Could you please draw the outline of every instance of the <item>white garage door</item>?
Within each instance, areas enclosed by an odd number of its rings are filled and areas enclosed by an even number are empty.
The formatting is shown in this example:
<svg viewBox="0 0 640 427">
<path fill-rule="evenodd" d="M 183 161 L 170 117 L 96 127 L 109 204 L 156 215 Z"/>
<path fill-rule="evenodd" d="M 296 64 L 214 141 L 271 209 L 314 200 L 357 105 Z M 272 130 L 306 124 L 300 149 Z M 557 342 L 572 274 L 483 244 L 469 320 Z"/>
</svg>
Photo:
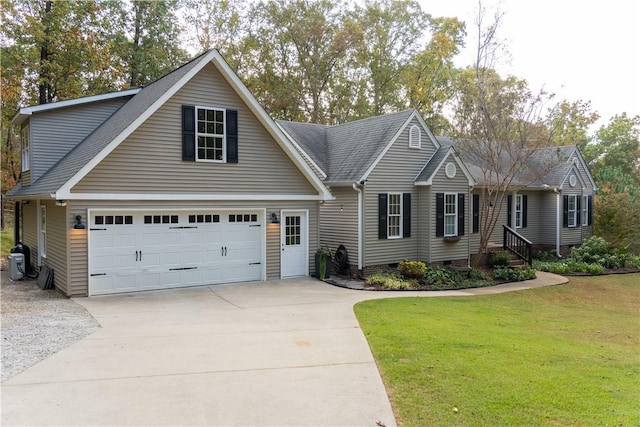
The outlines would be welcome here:
<svg viewBox="0 0 640 427">
<path fill-rule="evenodd" d="M 89 235 L 89 294 L 94 295 L 234 282 L 263 280 L 264 219 L 261 211 L 230 211 L 152 212 L 91 211 Z"/>
</svg>

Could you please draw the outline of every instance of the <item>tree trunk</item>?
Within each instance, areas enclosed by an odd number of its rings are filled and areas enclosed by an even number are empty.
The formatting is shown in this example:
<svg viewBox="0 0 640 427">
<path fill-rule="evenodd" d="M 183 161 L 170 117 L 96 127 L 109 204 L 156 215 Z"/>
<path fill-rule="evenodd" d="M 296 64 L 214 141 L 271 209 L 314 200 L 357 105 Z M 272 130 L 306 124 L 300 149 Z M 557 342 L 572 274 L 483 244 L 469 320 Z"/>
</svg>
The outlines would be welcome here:
<svg viewBox="0 0 640 427">
<path fill-rule="evenodd" d="M 45 104 L 51 101 L 51 76 L 50 67 L 48 63 L 49 55 L 50 55 L 49 48 L 51 28 L 50 16 L 52 7 L 52 0 L 47 0 L 45 4 L 43 20 L 45 29 L 44 32 L 44 39 L 40 46 L 40 58 L 39 81 L 39 104 Z"/>
</svg>

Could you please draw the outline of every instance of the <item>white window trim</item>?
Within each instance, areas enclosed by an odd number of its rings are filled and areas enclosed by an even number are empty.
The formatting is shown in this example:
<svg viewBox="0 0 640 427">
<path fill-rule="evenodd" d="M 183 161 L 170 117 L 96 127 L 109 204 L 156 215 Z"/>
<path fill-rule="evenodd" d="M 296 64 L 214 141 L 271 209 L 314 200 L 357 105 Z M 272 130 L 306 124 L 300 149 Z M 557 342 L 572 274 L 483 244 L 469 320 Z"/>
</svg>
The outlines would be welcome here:
<svg viewBox="0 0 640 427">
<path fill-rule="evenodd" d="M 444 237 L 453 237 L 458 236 L 458 193 L 444 193 L 444 205 L 443 207 L 444 211 Z M 447 213 L 447 200 L 448 196 L 453 196 L 454 204 L 453 202 L 454 209 L 454 213 Z M 453 223 L 454 227 L 454 233 L 447 233 L 447 217 L 453 217 L 454 219 Z"/>
<path fill-rule="evenodd" d="M 31 126 L 27 125 L 22 128 L 21 133 L 21 171 L 26 171 L 30 170 L 30 127 Z"/>
<path fill-rule="evenodd" d="M 588 196 L 584 195 L 583 197 L 582 195 L 582 205 L 581 209 L 582 213 L 582 226 L 588 226 Z"/>
<path fill-rule="evenodd" d="M 567 208 L 568 214 L 568 227 L 570 228 L 574 228 L 578 226 L 577 221 L 577 195 L 569 195 L 568 200 L 568 204 Z M 573 210 L 571 207 L 571 202 L 573 199 Z"/>
<path fill-rule="evenodd" d="M 402 193 L 388 193 L 387 200 L 387 239 L 398 239 L 402 238 L 403 234 L 403 200 Z M 390 210 L 392 196 L 398 196 L 399 214 L 391 214 L 391 208 Z M 392 235 L 390 231 L 391 221 L 389 220 L 393 217 L 398 217 L 398 235 Z"/>
<path fill-rule="evenodd" d="M 195 126 L 195 158 L 197 162 L 226 163 L 226 157 L 227 153 L 226 146 L 226 128 L 227 122 L 226 113 L 226 109 L 213 107 L 201 106 L 195 106 L 194 112 L 195 116 L 194 120 Z M 214 134 L 202 133 L 198 132 L 198 110 L 206 110 L 221 111 L 223 114 L 223 135 Z M 222 160 L 208 159 L 203 159 L 199 158 L 198 147 L 198 142 L 199 136 L 218 137 L 222 137 Z"/>
<path fill-rule="evenodd" d="M 409 147 L 411 148 L 415 148 L 420 149 L 421 147 L 421 131 L 419 126 L 415 125 L 411 126 L 411 127 L 409 131 Z"/>
<path fill-rule="evenodd" d="M 523 224 L 523 199 L 522 195 L 516 195 L 515 200 L 515 228 L 522 228 Z"/>
</svg>

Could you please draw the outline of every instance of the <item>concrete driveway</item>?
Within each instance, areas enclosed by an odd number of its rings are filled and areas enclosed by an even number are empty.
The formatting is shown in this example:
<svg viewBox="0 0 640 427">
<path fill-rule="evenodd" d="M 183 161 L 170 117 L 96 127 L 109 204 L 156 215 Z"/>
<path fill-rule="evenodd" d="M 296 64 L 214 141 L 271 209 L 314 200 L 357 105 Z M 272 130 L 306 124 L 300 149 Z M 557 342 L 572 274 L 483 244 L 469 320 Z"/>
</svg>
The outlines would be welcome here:
<svg viewBox="0 0 640 427">
<path fill-rule="evenodd" d="M 353 303 L 366 299 L 399 295 L 408 296 L 414 293 L 362 292 L 339 288 L 309 278 L 215 286 L 76 299 L 101 323 L 99 330 L 2 384 L 2 425 L 164 425 L 357 426 L 396 425 L 392 409 L 370 350 L 353 313 Z M 468 291 L 417 293 L 421 296 L 471 295 Z"/>
</svg>

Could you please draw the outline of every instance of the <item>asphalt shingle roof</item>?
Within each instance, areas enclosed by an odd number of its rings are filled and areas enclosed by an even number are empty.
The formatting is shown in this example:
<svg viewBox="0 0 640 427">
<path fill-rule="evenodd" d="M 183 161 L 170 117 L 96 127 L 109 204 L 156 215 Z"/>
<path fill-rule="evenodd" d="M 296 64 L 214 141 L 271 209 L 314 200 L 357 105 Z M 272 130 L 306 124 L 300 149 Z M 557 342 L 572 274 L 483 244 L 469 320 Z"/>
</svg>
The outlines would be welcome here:
<svg viewBox="0 0 640 427">
<path fill-rule="evenodd" d="M 133 97 L 104 122 L 92 133 L 75 147 L 57 163 L 40 177 L 37 181 L 29 186 L 17 187 L 11 191 L 10 195 L 24 196 L 31 195 L 52 194 L 58 190 L 125 130 L 130 125 L 179 81 L 184 76 L 206 58 L 209 51 L 205 53 L 186 64 L 145 87 Z"/>
<path fill-rule="evenodd" d="M 326 174 L 325 183 L 338 182 L 354 182 L 362 178 L 365 173 L 382 152 L 399 130 L 415 112 L 415 110 L 406 110 L 399 112 L 373 117 L 334 126 L 315 125 L 302 123 L 279 121 L 284 130 L 292 136 L 301 147 Z"/>
</svg>

